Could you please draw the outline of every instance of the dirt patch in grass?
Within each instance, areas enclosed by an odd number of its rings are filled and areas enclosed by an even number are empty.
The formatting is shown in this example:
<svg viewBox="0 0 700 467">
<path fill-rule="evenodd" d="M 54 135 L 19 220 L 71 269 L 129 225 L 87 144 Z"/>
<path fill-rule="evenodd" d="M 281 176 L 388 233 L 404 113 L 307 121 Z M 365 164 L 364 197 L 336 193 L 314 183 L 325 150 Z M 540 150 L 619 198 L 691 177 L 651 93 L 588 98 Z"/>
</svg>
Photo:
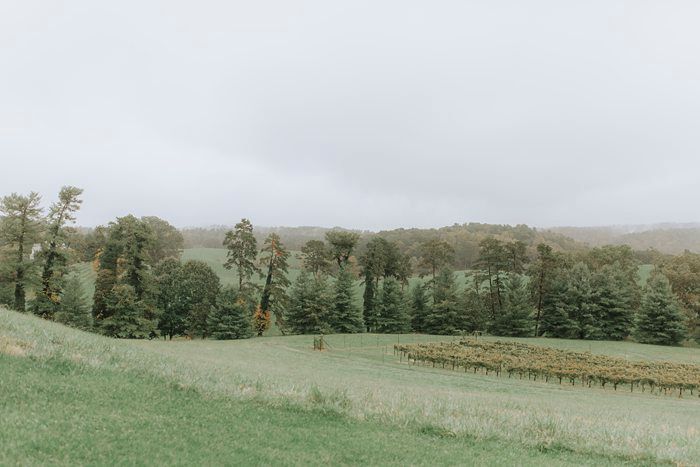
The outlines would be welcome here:
<svg viewBox="0 0 700 467">
<path fill-rule="evenodd" d="M 27 355 L 27 351 L 33 347 L 31 343 L 24 342 L 5 336 L 0 336 L 0 353 L 12 356 L 23 357 Z"/>
</svg>

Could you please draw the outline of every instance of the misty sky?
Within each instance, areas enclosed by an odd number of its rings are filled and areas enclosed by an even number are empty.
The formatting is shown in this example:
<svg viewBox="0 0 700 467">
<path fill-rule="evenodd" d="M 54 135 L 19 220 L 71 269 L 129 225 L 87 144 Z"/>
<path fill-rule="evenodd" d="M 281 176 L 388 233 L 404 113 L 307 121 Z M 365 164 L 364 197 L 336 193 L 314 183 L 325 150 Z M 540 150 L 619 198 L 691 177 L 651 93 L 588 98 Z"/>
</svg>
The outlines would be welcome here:
<svg viewBox="0 0 700 467">
<path fill-rule="evenodd" d="M 404 226 L 430 227 L 468 221 L 536 225 L 591 225 L 700 220 L 700 3 L 696 1 L 383 1 L 64 1 L 0 0 L 0 194 L 37 190 L 50 202 L 61 185 L 72 184 L 86 189 L 80 225 L 102 224 L 122 214 L 158 215 L 179 226 L 231 224 L 245 215 L 258 225 L 323 225 L 374 229 Z"/>
</svg>

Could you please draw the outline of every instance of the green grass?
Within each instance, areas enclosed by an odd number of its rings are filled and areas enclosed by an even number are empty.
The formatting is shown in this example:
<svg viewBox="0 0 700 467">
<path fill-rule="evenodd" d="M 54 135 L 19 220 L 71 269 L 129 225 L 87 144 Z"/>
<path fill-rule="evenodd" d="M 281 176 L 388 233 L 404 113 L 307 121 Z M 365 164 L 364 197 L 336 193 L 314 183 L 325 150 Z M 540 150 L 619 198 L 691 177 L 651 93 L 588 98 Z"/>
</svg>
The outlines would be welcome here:
<svg viewBox="0 0 700 467">
<path fill-rule="evenodd" d="M 409 335 L 328 335 L 329 351 L 313 352 L 311 336 L 267 337 L 242 341 L 118 341 L 76 331 L 26 315 L 0 310 L 0 460 L 0 464 L 75 463 L 128 463 L 268 464 L 273 463 L 474 464 L 503 465 L 659 463 L 668 461 L 694 466 L 700 458 L 700 400 L 577 387 L 409 366 L 393 355 L 393 342 L 434 341 L 440 337 Z M 699 362 L 698 349 L 658 347 L 638 344 L 539 339 L 522 339 L 527 342 L 579 350 L 591 345 L 593 351 L 632 358 Z"/>
<path fill-rule="evenodd" d="M 455 464 L 464 459 L 480 464 L 521 463 L 534 465 L 543 462 L 565 465 L 592 460 L 583 456 L 564 452 L 547 453 L 521 447 L 502 452 L 502 446 L 495 440 L 481 442 L 442 437 L 429 431 L 389 430 L 377 423 L 359 422 L 319 410 L 309 410 L 222 398 L 207 398 L 193 390 L 182 389 L 155 378 L 144 378 L 128 372 L 88 367 L 72 362 L 53 359 L 30 359 L 0 354 L 0 366 L 3 376 L 0 382 L 2 418 L 0 422 L 0 465 L 23 464 L 111 464 L 210 465 L 229 464 L 248 465 L 271 464 L 279 465 L 318 464 Z M 604 463 L 612 463 L 610 459 L 597 459 Z"/>
<path fill-rule="evenodd" d="M 341 415 L 319 389 L 310 393 L 307 405 L 239 398 L 198 390 L 197 385 L 187 385 L 177 378 L 149 373 L 146 363 L 169 364 L 126 341 L 114 341 L 81 333 L 2 310 L 3 324 L 0 328 L 0 385 L 2 417 L 0 421 L 0 464 L 171 464 L 363 464 L 399 465 L 414 464 L 513 464 L 536 465 L 546 462 L 553 465 L 614 464 L 623 459 L 583 455 L 563 450 L 544 450 L 523 446 L 505 446 L 496 439 L 480 440 L 447 436 L 439 428 L 430 426 L 395 428 L 373 421 L 360 421 Z M 28 337 L 36 333 L 43 334 L 48 342 L 38 342 Z"/>
</svg>

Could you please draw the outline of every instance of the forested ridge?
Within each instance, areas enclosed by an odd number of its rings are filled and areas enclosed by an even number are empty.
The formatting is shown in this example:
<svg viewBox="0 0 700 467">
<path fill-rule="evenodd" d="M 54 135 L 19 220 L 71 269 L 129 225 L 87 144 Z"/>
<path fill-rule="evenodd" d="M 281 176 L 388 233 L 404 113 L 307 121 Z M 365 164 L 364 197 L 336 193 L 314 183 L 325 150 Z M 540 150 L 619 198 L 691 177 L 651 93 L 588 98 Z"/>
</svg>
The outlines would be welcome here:
<svg viewBox="0 0 700 467">
<path fill-rule="evenodd" d="M 699 337 L 700 256 L 689 252 L 675 257 L 654 251 L 636 251 L 624 244 L 590 248 L 560 234 L 518 225 L 458 224 L 437 229 L 398 229 L 373 233 L 334 228 L 255 228 L 250 220 L 242 219 L 232 228 L 178 230 L 162 218 L 125 216 L 93 229 L 77 229 L 73 225 L 82 203 L 82 189 L 65 186 L 46 210 L 38 193 L 7 195 L 0 201 L 0 303 L 63 323 L 116 337 L 135 338 L 180 336 L 225 339 L 245 338 L 264 334 L 273 324 L 281 333 L 309 333 L 356 332 L 454 334 L 485 333 L 502 336 L 537 336 L 605 340 L 631 340 L 675 346 Z M 223 248 L 228 252 L 222 267 L 235 273 L 236 284 L 224 286 L 211 265 L 199 260 L 181 261 L 183 248 L 194 245 Z M 75 263 L 90 262 L 96 276 L 92 301 L 73 272 Z M 290 280 L 291 257 L 300 263 L 301 272 Z M 643 263 L 652 273 L 640 281 L 639 270 Z"/>
</svg>

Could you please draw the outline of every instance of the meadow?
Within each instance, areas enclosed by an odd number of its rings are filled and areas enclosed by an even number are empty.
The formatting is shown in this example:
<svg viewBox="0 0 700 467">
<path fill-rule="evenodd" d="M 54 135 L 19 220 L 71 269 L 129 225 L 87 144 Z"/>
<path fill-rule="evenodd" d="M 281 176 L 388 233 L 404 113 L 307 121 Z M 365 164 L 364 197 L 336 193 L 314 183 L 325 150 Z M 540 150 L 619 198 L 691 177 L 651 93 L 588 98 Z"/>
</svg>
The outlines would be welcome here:
<svg viewBox="0 0 700 467">
<path fill-rule="evenodd" d="M 695 466 L 700 458 L 699 397 L 673 397 L 569 386 L 408 365 L 391 351 L 395 343 L 452 341 L 449 337 L 418 335 L 326 335 L 327 351 L 313 351 L 312 336 L 265 337 L 241 341 L 133 341 L 115 340 L 70 329 L 57 324 L 3 309 L 0 313 L 0 357 L 3 418 L 0 422 L 0 464 L 143 462 L 190 463 L 284 463 L 457 464 L 582 465 L 675 463 Z M 699 363 L 700 350 L 689 348 L 669 348 L 623 342 L 616 343 L 546 339 L 517 339 L 517 341 L 634 359 Z"/>
</svg>

